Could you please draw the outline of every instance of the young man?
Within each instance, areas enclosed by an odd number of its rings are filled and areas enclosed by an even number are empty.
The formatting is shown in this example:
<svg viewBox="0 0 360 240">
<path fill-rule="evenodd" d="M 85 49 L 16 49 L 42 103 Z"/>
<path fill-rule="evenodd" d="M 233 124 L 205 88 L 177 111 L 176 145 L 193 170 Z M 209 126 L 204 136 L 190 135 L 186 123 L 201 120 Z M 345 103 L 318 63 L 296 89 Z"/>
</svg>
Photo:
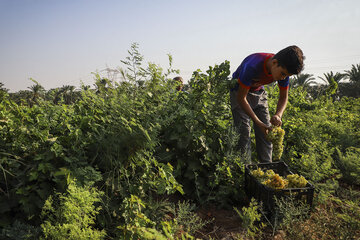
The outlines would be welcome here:
<svg viewBox="0 0 360 240">
<path fill-rule="evenodd" d="M 176 89 L 178 91 L 183 91 L 183 86 L 184 86 L 183 82 L 183 78 L 179 76 L 176 77 L 172 79 L 177 82 L 178 85 Z"/>
<path fill-rule="evenodd" d="M 230 90 L 231 107 L 235 125 L 240 135 L 239 144 L 238 146 L 242 154 L 249 159 L 251 155 L 251 146 L 250 131 L 251 133 L 250 119 L 254 122 L 254 126 L 256 143 L 256 150 L 260 162 L 271 162 L 272 152 L 272 144 L 266 139 L 266 135 L 271 128 L 270 123 L 274 126 L 281 126 L 282 122 L 282 116 L 287 104 L 289 83 L 289 76 L 300 73 L 303 69 L 303 61 L 305 58 L 301 49 L 296 46 L 289 46 L 276 54 L 266 53 L 258 53 L 252 54 L 245 58 L 241 64 L 232 75 L 233 79 L 237 79 L 237 83 L 235 87 Z M 280 92 L 276 113 L 270 118 L 267 100 L 267 96 L 263 85 L 269 84 L 277 80 Z"/>
</svg>

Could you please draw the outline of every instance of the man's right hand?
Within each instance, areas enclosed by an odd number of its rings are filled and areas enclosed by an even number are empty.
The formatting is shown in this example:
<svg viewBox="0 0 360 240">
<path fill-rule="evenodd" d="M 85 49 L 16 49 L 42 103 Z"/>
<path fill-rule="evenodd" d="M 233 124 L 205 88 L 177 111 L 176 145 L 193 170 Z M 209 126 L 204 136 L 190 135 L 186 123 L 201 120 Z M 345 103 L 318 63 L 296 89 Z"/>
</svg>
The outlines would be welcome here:
<svg viewBox="0 0 360 240">
<path fill-rule="evenodd" d="M 266 125 L 262 122 L 257 124 L 258 126 L 265 136 L 269 133 L 270 130 L 271 132 L 271 127 Z"/>
<path fill-rule="evenodd" d="M 249 91 L 249 89 L 245 88 L 244 87 L 240 85 L 238 92 L 237 99 L 238 97 L 238 101 L 241 107 L 248 116 L 253 120 L 256 125 L 260 127 L 261 131 L 264 133 L 265 137 L 271 129 L 271 127 L 264 124 L 256 115 L 253 111 L 248 102 L 246 97 Z"/>
</svg>

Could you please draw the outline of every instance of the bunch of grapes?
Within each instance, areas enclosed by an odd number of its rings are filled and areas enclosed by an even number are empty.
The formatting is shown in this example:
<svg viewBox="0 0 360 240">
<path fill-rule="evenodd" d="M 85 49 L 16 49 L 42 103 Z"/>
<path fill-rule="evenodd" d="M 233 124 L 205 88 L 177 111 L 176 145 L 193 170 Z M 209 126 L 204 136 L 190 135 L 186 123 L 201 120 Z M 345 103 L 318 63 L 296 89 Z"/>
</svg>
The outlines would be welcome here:
<svg viewBox="0 0 360 240">
<path fill-rule="evenodd" d="M 273 146 L 273 160 L 275 161 L 279 161 L 282 155 L 283 151 L 283 141 L 285 133 L 285 131 L 279 127 L 275 127 L 268 133 L 267 138 L 272 142 Z"/>
<path fill-rule="evenodd" d="M 306 186 L 307 182 L 307 180 L 302 176 L 297 175 L 299 174 L 290 174 L 292 175 L 287 175 L 288 186 L 286 187 L 291 188 L 302 188 Z"/>
<path fill-rule="evenodd" d="M 275 174 L 275 172 L 271 169 L 270 169 L 265 172 L 265 176 L 266 178 L 270 178 L 274 176 Z"/>
<path fill-rule="evenodd" d="M 251 171 L 251 174 L 256 178 L 263 184 L 271 188 L 275 189 L 296 188 L 302 188 L 306 186 L 307 182 L 307 181 L 303 176 L 296 174 L 290 174 L 286 176 L 286 179 L 281 176 L 273 171 L 272 169 L 267 170 L 264 172 L 261 168 L 257 168 L 257 169 Z"/>
<path fill-rule="evenodd" d="M 287 186 L 288 182 L 278 174 L 274 174 L 268 179 L 261 183 L 271 188 L 276 189 L 283 189 Z"/>
<path fill-rule="evenodd" d="M 251 173 L 254 177 L 259 178 L 263 178 L 264 176 L 264 172 L 260 169 L 262 168 L 257 168 L 259 169 L 253 170 L 252 169 Z"/>
</svg>

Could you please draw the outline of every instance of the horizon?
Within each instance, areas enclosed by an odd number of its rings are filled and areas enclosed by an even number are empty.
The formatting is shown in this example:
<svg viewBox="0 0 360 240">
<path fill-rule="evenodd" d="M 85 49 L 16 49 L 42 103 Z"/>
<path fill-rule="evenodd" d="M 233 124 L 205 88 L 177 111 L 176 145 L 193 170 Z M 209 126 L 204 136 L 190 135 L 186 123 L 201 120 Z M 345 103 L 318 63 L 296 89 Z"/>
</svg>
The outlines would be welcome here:
<svg viewBox="0 0 360 240">
<path fill-rule="evenodd" d="M 127 57 L 131 44 L 135 42 L 139 44 L 139 51 L 144 57 L 144 64 L 152 62 L 166 69 L 168 65 L 168 53 L 173 56 L 173 68 L 181 70 L 179 74 L 187 83 L 194 71 L 200 69 L 204 72 L 210 67 L 227 60 L 231 63 L 231 74 L 246 56 L 255 52 L 269 52 L 274 53 L 290 45 L 297 45 L 302 49 L 306 58 L 304 73 L 312 74 L 317 80 L 331 71 L 342 73 L 360 62 L 360 30 L 357 25 L 360 20 L 360 2 L 355 0 L 335 1 L 280 0 L 272 1 L 256 1 L 252 2 L 227 0 L 221 2 L 215 1 L 190 1 L 186 0 L 181 2 L 156 0 L 149 2 L 141 0 L 131 1 L 120 1 L 108 0 L 100 2 L 92 0 L 85 0 L 53 2 L 42 0 L 20 0 L 16 1 L 0 0 L 0 29 L 2 33 L 0 37 L 0 80 L 10 92 L 28 89 L 33 83 L 30 78 L 35 79 L 47 90 L 68 85 L 79 87 L 81 80 L 86 85 L 93 85 L 95 81 L 92 73 L 101 71 L 107 68 L 115 69 L 122 66 L 120 61 Z"/>
</svg>

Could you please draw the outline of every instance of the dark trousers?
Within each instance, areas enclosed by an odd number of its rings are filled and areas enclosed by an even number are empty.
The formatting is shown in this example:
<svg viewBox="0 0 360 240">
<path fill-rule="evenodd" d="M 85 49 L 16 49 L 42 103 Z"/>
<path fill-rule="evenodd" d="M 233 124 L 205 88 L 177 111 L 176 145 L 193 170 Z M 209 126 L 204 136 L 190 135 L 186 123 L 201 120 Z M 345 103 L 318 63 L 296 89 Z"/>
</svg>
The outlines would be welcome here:
<svg viewBox="0 0 360 240">
<path fill-rule="evenodd" d="M 248 162 L 251 162 L 251 137 L 250 139 L 251 127 L 250 122 L 251 118 L 244 112 L 237 100 L 237 90 L 231 90 L 230 92 L 231 108 L 235 126 L 240 136 L 239 137 L 238 148 L 241 152 Z M 264 89 L 254 92 L 249 92 L 247 96 L 247 100 L 250 106 L 258 118 L 265 124 L 270 126 L 270 116 L 268 108 L 267 95 Z M 256 147 L 257 154 L 260 162 L 272 162 L 272 143 L 268 141 L 263 133 L 257 125 L 253 124 L 255 133 Z"/>
</svg>

